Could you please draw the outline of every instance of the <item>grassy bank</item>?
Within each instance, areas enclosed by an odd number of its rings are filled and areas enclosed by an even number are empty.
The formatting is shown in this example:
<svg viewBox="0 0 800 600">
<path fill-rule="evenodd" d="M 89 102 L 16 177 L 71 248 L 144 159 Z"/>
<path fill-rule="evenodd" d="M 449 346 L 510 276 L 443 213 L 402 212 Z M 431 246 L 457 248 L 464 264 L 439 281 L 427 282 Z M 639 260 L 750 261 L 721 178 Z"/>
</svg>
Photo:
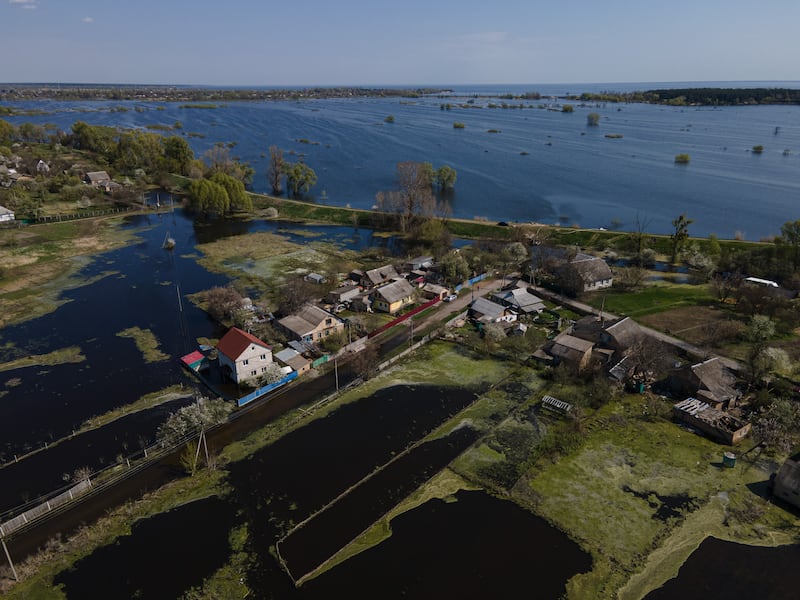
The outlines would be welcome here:
<svg viewBox="0 0 800 600">
<path fill-rule="evenodd" d="M 153 332 L 139 327 L 131 327 L 117 333 L 118 337 L 133 339 L 138 349 L 142 354 L 144 362 L 151 363 L 167 360 L 170 356 L 160 351 L 160 343 Z"/>
<path fill-rule="evenodd" d="M 65 364 L 77 364 L 86 360 L 79 346 L 71 346 L 44 354 L 36 355 L 30 355 L 2 363 L 0 363 L 0 372 L 9 371 L 32 366 L 51 366 Z"/>
</svg>

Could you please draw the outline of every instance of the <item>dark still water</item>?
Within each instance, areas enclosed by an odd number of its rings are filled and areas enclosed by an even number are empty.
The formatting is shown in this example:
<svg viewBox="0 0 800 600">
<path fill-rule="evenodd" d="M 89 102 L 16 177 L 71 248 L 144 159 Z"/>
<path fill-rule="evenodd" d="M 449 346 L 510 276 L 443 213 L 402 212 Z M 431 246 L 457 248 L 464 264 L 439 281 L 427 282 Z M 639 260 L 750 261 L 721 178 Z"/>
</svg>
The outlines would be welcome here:
<svg viewBox="0 0 800 600">
<path fill-rule="evenodd" d="M 706 538 L 680 569 L 678 576 L 646 596 L 644 600 L 706 600 L 713 598 L 775 600 L 796 600 L 800 595 L 800 577 L 797 572 L 800 561 L 800 544 L 772 548 L 742 545 L 713 538 Z"/>
<path fill-rule="evenodd" d="M 561 100 L 522 101 L 523 108 L 489 108 L 504 102 L 518 106 L 521 101 L 487 97 L 472 98 L 469 94 L 535 91 L 537 86 L 502 89 L 463 90 L 461 96 L 408 99 L 344 99 L 229 103 L 214 109 L 183 109 L 178 103 L 158 105 L 133 102 L 48 102 L 10 103 L 14 107 L 40 109 L 51 114 L 9 117 L 9 122 L 53 123 L 67 131 L 78 118 L 93 124 L 127 127 L 184 125 L 173 133 L 186 136 L 199 156 L 218 142 L 235 143 L 231 153 L 255 167 L 254 190 L 267 191 L 266 169 L 270 145 L 284 149 L 289 160 L 305 160 L 319 175 L 311 197 L 321 203 L 370 209 L 378 191 L 395 188 L 395 166 L 400 161 L 429 161 L 436 167 L 447 163 L 459 173 L 451 204 L 454 216 L 509 221 L 530 221 L 633 230 L 637 214 L 653 232 L 669 233 L 671 220 L 683 212 L 696 221 L 689 231 L 696 235 L 716 234 L 728 239 L 738 232 L 751 241 L 779 232 L 781 223 L 798 218 L 800 193 L 800 106 L 675 107 L 635 104 L 581 105 L 577 102 L 573 113 L 560 113 Z M 586 127 L 590 111 L 601 114 L 600 127 Z M 674 156 L 686 152 L 692 157 L 689 165 L 674 165 Z M 580 93 L 586 89 L 553 89 L 553 93 Z M 750 152 L 754 145 L 765 146 L 762 155 Z M 444 102 L 452 104 L 451 110 L 440 110 Z M 123 105 L 128 112 L 110 112 Z M 388 115 L 396 117 L 393 123 L 384 122 Z M 617 139 L 606 138 L 606 134 L 623 135 Z M 466 125 L 455 130 L 454 121 Z"/>
<path fill-rule="evenodd" d="M 124 536 L 111 545 L 99 549 L 77 563 L 73 569 L 59 574 L 54 582 L 62 585 L 68 599 L 82 600 L 96 598 L 158 600 L 174 600 L 193 587 L 200 586 L 206 576 L 220 568 L 228 561 L 231 551 L 228 539 L 230 531 L 237 523 L 235 515 L 223 501 L 214 497 L 187 504 L 157 516 L 134 523 L 130 536 Z"/>
<path fill-rule="evenodd" d="M 303 586 L 300 598 L 319 598 L 344 595 L 350 598 L 479 599 L 507 599 L 528 597 L 544 600 L 558 600 L 565 592 L 565 584 L 572 576 L 591 569 L 591 558 L 565 535 L 542 520 L 509 501 L 500 500 L 482 492 L 460 491 L 453 502 L 433 500 L 392 520 L 392 536 L 377 546 L 354 557 Z"/>
</svg>

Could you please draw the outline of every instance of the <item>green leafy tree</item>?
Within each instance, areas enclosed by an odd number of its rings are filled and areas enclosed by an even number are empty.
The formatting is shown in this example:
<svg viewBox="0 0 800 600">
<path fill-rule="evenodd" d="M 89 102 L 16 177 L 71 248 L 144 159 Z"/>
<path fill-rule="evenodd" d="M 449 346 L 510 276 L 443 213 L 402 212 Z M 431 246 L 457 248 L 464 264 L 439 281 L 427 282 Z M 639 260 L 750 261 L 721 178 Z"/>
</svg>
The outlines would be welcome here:
<svg viewBox="0 0 800 600">
<path fill-rule="evenodd" d="M 183 138 L 178 136 L 170 136 L 163 140 L 164 154 L 164 167 L 167 172 L 183 175 L 188 175 L 191 164 L 195 158 L 194 153 L 187 141 Z"/>
<path fill-rule="evenodd" d="M 574 106 L 570 104 L 564 104 L 562 108 L 562 112 L 565 113 L 570 113 L 574 112 Z"/>
<path fill-rule="evenodd" d="M 590 126 L 598 126 L 600 122 L 600 116 L 597 112 L 592 112 L 587 115 L 587 125 Z"/>
<path fill-rule="evenodd" d="M 243 183 L 237 179 L 229 175 L 220 172 L 216 172 L 210 178 L 211 181 L 223 187 L 227 193 L 229 206 L 230 210 L 250 211 L 253 207 L 251 198 L 246 192 Z"/>
<path fill-rule="evenodd" d="M 310 190 L 317 182 L 317 175 L 311 167 L 302 162 L 284 163 L 284 171 L 287 181 L 287 185 L 291 193 L 294 198 L 299 198 Z"/>
<path fill-rule="evenodd" d="M 441 190 L 453 189 L 456 182 L 457 174 L 455 169 L 447 165 L 443 165 L 436 170 L 435 175 L 435 180 Z"/>
<path fill-rule="evenodd" d="M 199 179 L 191 183 L 189 187 L 189 197 L 191 205 L 198 211 L 208 214 L 214 214 L 223 215 L 228 212 L 230 205 L 230 200 L 226 190 L 223 186 L 208 179 Z"/>
<path fill-rule="evenodd" d="M 688 238 L 688 226 L 695 221 L 687 218 L 685 214 L 681 214 L 678 218 L 674 219 L 672 223 L 674 230 L 672 234 L 670 234 L 671 250 L 671 262 L 672 264 L 676 263 L 678 254 Z"/>
<path fill-rule="evenodd" d="M 10 145 L 15 140 L 16 136 L 16 128 L 10 123 L 0 118 L 0 145 Z"/>
<path fill-rule="evenodd" d="M 775 243 L 784 255 L 788 255 L 788 260 L 794 273 L 800 265 L 800 220 L 797 220 L 784 223 L 781 227 L 781 235 L 775 239 Z"/>
</svg>

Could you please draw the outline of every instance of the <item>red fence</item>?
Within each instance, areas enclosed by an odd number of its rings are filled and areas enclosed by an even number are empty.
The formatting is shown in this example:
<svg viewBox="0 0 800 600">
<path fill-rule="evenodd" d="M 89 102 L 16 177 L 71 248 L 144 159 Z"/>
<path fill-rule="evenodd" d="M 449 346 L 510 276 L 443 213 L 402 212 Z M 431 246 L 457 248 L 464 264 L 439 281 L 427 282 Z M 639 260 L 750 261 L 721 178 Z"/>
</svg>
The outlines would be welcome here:
<svg viewBox="0 0 800 600">
<path fill-rule="evenodd" d="M 368 334 L 368 338 L 371 338 L 387 330 L 396 325 L 421 312 L 441 301 L 441 298 L 437 296 L 433 299 L 419 306 L 389 322 Z"/>
</svg>

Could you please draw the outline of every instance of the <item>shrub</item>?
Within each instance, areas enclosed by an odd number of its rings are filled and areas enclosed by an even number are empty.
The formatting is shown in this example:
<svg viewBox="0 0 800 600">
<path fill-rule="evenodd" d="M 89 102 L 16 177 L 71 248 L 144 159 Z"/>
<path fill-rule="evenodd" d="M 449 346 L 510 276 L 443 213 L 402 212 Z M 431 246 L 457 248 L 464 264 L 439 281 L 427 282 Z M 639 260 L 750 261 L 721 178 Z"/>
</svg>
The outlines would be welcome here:
<svg viewBox="0 0 800 600">
<path fill-rule="evenodd" d="M 564 104 L 562 108 L 562 112 L 565 113 L 570 113 L 574 112 L 574 106 L 570 104 Z"/>
<path fill-rule="evenodd" d="M 764 148 L 763 145 L 756 145 L 752 147 L 752 152 L 758 154 L 764 153 L 763 152 Z"/>
<path fill-rule="evenodd" d="M 686 164 L 690 162 L 690 155 L 686 153 L 676 154 L 674 161 L 678 164 Z"/>
<path fill-rule="evenodd" d="M 395 117 L 392 115 L 387 115 L 389 116 L 385 117 L 384 122 L 389 123 L 394 123 L 395 121 Z"/>
<path fill-rule="evenodd" d="M 463 129 L 465 128 L 465 124 L 461 122 L 454 122 L 453 124 L 453 128 L 456 129 Z"/>
<path fill-rule="evenodd" d="M 592 112 L 587 115 L 587 125 L 590 126 L 598 126 L 599 124 L 600 119 L 600 115 L 596 112 Z"/>
</svg>

